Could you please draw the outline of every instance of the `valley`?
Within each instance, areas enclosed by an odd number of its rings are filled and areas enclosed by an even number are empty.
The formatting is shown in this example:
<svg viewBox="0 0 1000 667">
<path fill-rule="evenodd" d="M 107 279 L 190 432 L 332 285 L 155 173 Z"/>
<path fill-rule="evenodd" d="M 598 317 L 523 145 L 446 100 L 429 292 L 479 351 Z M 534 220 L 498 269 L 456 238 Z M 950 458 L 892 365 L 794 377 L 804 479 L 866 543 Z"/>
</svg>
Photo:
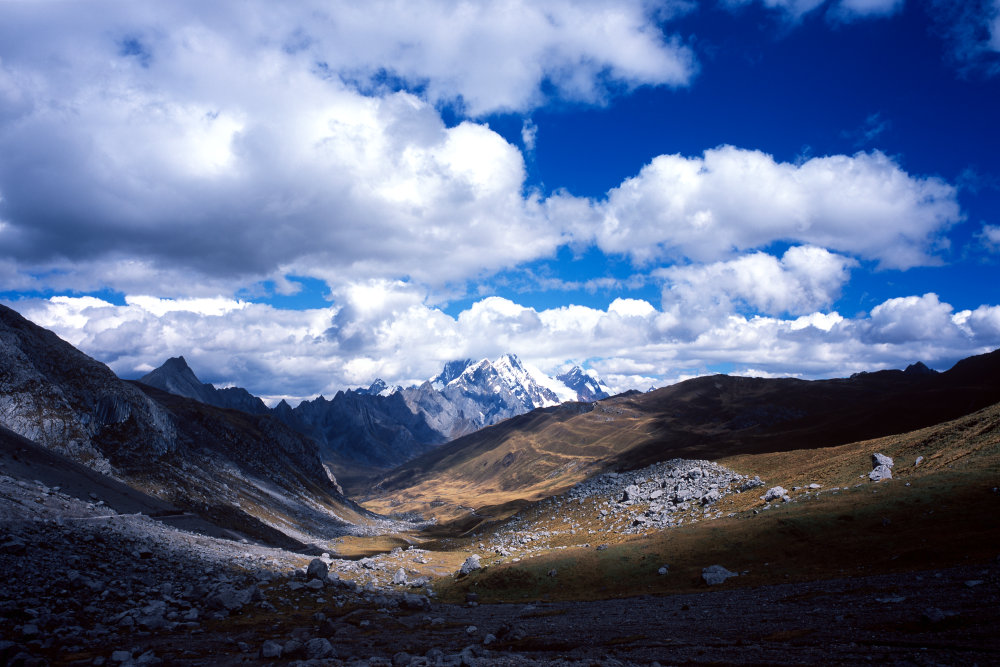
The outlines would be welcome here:
<svg viewBox="0 0 1000 667">
<path fill-rule="evenodd" d="M 102 366 L 6 309 L 0 322 L 0 416 L 0 660 L 6 664 L 138 665 L 143 664 L 547 665 L 634 664 L 852 664 L 869 659 L 892 664 L 992 664 L 1000 655 L 1000 380 L 998 352 L 967 359 L 941 374 L 919 367 L 814 382 L 710 376 L 649 392 L 543 406 L 428 448 L 391 469 L 369 466 L 346 483 L 328 467 L 321 444 L 265 411 L 244 412 L 117 379 Z"/>
</svg>

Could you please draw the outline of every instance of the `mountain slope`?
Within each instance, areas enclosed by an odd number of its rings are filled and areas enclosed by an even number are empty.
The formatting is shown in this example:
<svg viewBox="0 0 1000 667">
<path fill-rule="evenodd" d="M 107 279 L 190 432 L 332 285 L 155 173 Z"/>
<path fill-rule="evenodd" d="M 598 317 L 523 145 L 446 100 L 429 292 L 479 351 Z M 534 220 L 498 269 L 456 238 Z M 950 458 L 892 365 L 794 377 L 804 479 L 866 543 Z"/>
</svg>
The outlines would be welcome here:
<svg viewBox="0 0 1000 667">
<path fill-rule="evenodd" d="M 458 516 L 461 507 L 482 508 L 543 497 L 564 489 L 594 473 L 610 469 L 633 469 L 673 458 L 716 459 L 737 454 L 823 447 L 904 432 L 952 419 L 1000 401 L 1000 351 L 964 360 L 944 374 L 894 371 L 860 374 L 852 378 L 813 381 L 715 376 L 698 378 L 645 394 L 630 393 L 588 405 L 566 405 L 535 411 L 453 441 L 396 469 L 379 481 L 367 506 Z"/>
<path fill-rule="evenodd" d="M 0 305 L 0 422 L 12 431 L 98 471 L 113 476 L 135 488 L 251 537 L 299 546 L 316 534 L 332 535 L 369 521 L 371 515 L 344 497 L 320 460 L 315 442 L 271 417 L 222 409 L 143 385 L 121 381 L 108 369 L 48 331 L 34 325 L 10 309 Z"/>
</svg>

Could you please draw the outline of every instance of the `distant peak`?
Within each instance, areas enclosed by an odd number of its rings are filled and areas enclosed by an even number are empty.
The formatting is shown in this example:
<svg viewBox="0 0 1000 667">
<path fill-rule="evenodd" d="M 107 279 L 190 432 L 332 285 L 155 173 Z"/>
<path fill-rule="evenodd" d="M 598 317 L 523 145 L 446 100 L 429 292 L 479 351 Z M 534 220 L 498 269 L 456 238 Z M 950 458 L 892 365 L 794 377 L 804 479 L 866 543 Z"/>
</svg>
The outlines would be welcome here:
<svg viewBox="0 0 1000 667">
<path fill-rule="evenodd" d="M 909 375 L 933 375 L 938 373 L 935 371 L 926 366 L 923 362 L 917 361 L 906 368 L 904 372 Z"/>
</svg>

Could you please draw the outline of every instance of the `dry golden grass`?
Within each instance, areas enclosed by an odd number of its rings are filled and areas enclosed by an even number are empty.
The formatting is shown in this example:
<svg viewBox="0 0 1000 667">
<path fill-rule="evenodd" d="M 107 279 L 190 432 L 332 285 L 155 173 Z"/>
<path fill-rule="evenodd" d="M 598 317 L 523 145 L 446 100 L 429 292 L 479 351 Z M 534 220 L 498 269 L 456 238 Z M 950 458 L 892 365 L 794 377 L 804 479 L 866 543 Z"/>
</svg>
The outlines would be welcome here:
<svg viewBox="0 0 1000 667">
<path fill-rule="evenodd" d="M 525 550 L 506 558 L 486 557 L 489 568 L 462 579 L 443 577 L 434 584 L 445 599 L 460 600 L 471 589 L 487 601 L 550 599 L 595 599 L 651 593 L 664 594 L 704 590 L 700 569 L 716 563 L 743 574 L 725 586 L 751 586 L 845 576 L 925 569 L 993 559 L 1000 553 L 1000 514 L 996 489 L 1000 484 L 1000 404 L 955 421 L 901 435 L 826 448 L 729 457 L 719 462 L 740 472 L 763 477 L 768 486 L 803 487 L 815 482 L 822 485 L 820 492 L 792 491 L 793 503 L 778 503 L 764 511 L 759 491 L 727 496 L 714 506 L 725 518 L 699 521 L 634 537 L 609 532 L 597 519 L 593 502 L 564 504 L 556 516 L 539 504 L 522 510 L 524 528 L 540 531 L 565 529 L 562 519 L 569 516 L 581 526 L 574 537 L 565 533 L 542 542 L 549 548 L 535 554 Z M 426 542 L 423 547 L 437 550 L 430 558 L 455 569 L 480 540 L 489 541 L 491 528 L 480 525 L 478 538 Z M 871 454 L 877 451 L 895 458 L 894 480 L 874 484 L 867 479 Z M 460 485 L 438 489 L 435 498 L 468 491 Z M 656 574 L 663 564 L 670 564 L 668 576 Z M 919 466 L 913 465 L 917 456 L 925 457 Z M 597 552 L 597 544 L 609 545 Z"/>
</svg>

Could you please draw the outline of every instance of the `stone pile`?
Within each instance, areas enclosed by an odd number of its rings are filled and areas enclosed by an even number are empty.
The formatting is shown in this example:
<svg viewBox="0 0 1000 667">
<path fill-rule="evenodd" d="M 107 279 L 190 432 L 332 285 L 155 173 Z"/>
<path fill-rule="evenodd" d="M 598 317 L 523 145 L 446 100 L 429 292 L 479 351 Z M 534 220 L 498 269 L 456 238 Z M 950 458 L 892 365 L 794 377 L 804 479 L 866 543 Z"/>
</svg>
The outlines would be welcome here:
<svg viewBox="0 0 1000 667">
<path fill-rule="evenodd" d="M 603 521 L 636 505 L 648 505 L 648 509 L 634 517 L 632 526 L 623 532 L 641 532 L 649 528 L 665 528 L 676 524 L 677 514 L 698 508 L 708 508 L 729 493 L 740 493 L 764 485 L 760 478 L 742 475 L 710 461 L 675 459 L 638 470 L 621 473 L 608 473 L 586 480 L 565 494 L 567 499 L 608 498 L 607 507 L 601 515 Z"/>
</svg>

